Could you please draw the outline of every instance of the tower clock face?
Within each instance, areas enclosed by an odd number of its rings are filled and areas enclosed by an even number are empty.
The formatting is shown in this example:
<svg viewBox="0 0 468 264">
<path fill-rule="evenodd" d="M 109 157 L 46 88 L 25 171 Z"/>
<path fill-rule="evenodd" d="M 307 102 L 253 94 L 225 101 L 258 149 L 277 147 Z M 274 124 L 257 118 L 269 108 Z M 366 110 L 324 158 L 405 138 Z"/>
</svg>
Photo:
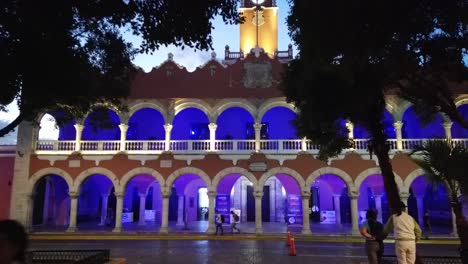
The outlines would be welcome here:
<svg viewBox="0 0 468 264">
<path fill-rule="evenodd" d="M 251 0 L 251 2 L 255 5 L 260 5 L 266 0 Z"/>
</svg>

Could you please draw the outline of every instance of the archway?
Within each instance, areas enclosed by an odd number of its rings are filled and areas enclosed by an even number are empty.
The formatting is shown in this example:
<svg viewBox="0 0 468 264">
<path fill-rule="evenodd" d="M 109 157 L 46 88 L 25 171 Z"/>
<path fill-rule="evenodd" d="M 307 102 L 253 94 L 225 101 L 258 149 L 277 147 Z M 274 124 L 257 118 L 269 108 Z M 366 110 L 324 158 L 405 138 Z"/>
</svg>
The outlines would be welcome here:
<svg viewBox="0 0 468 264">
<path fill-rule="evenodd" d="M 159 230 L 161 222 L 162 210 L 162 204 L 161 187 L 158 181 L 153 176 L 146 174 L 138 174 L 130 179 L 124 188 L 125 194 L 123 202 L 122 225 L 125 230 Z"/>
<path fill-rule="evenodd" d="M 219 182 L 217 186 L 217 195 L 215 205 L 215 209 L 225 216 L 225 224 L 229 224 L 233 220 L 230 212 L 233 211 L 240 217 L 239 223 L 243 233 L 255 233 L 255 201 L 251 197 L 253 198 L 253 194 L 254 184 L 245 176 L 239 173 L 231 173 L 224 176 Z"/>
<path fill-rule="evenodd" d="M 37 150 L 64 150 L 73 151 L 75 148 L 75 142 L 76 134 L 74 126 L 75 122 L 74 120 L 62 125 L 58 127 L 55 116 L 61 115 L 61 113 L 53 113 L 51 114 L 47 113 L 40 119 L 40 127 L 38 133 L 38 138 Z M 52 142 L 58 140 L 61 142 L 56 145 Z M 56 146 L 57 149 L 53 149 Z"/>
<path fill-rule="evenodd" d="M 445 137 L 445 133 L 442 124 L 442 117 L 438 114 L 435 119 L 427 125 L 423 125 L 414 111 L 413 107 L 409 107 L 403 115 L 402 122 L 403 120 L 402 135 L 403 139 L 418 139 L 437 138 L 441 138 Z"/>
<path fill-rule="evenodd" d="M 70 208 L 70 199 L 68 194 L 69 188 L 67 182 L 59 175 L 50 174 L 40 178 L 35 184 L 33 190 L 33 212 L 31 222 L 33 229 L 43 231 L 65 231 L 69 224 Z"/>
<path fill-rule="evenodd" d="M 384 109 L 382 122 L 386 134 L 389 139 L 393 139 L 396 138 L 395 130 L 393 124 L 394 123 L 393 116 L 387 111 L 389 110 Z M 366 139 L 370 138 L 369 134 L 366 129 L 365 129 L 361 126 L 358 124 L 354 126 L 353 135 L 355 139 Z"/>
<path fill-rule="evenodd" d="M 245 139 L 254 139 L 254 133 L 252 136 L 253 129 L 254 119 L 248 111 L 243 108 L 239 107 L 232 107 L 223 111 L 219 116 L 217 120 L 216 139 L 223 140 L 229 140 L 236 139 L 234 140 Z"/>
<path fill-rule="evenodd" d="M 373 209 L 377 211 L 377 220 L 384 224 L 387 222 L 389 215 L 388 201 L 387 200 L 382 175 L 378 174 L 373 174 L 366 177 L 362 182 L 359 187 L 358 209 L 359 219 L 360 224 L 366 220 L 366 211 L 369 209 Z"/>
<path fill-rule="evenodd" d="M 323 233 L 349 233 L 351 226 L 351 207 L 350 200 L 348 196 L 348 187 L 345 181 L 340 177 L 334 174 L 322 174 L 313 181 L 311 188 L 311 197 L 309 202 L 311 210 L 310 219 L 312 232 Z"/>
<path fill-rule="evenodd" d="M 266 132 L 262 135 L 261 139 L 298 139 L 297 135 L 297 131 L 292 122 L 296 117 L 296 113 L 290 109 L 286 107 L 282 106 L 278 106 L 268 110 L 262 117 L 261 121 L 263 125 L 262 130 Z"/>
<path fill-rule="evenodd" d="M 189 230 L 197 232 L 204 232 L 207 230 L 209 217 L 208 212 L 208 187 L 203 178 L 196 174 L 190 173 L 186 173 L 179 176 L 173 181 L 171 193 L 169 200 L 169 211 L 168 213 L 169 229 L 173 231 L 180 230 Z"/>
<path fill-rule="evenodd" d="M 420 175 L 411 182 L 410 189 L 410 196 L 408 200 L 408 211 L 419 223 L 422 229 L 424 227 L 423 222 L 423 216 L 426 211 L 429 216 L 429 220 L 433 233 L 444 234 L 448 234 L 453 231 L 452 212 L 446 190 L 444 186 L 440 184 L 435 185 L 427 180 L 424 175 Z"/>
<path fill-rule="evenodd" d="M 150 141 L 148 144 L 147 150 L 164 150 L 165 135 L 164 124 L 164 118 L 162 114 L 158 111 L 154 109 L 150 108 L 142 108 L 135 112 L 130 118 L 128 122 L 127 138 L 127 144 L 130 150 L 143 150 L 143 144 L 132 142 L 136 140 L 141 141 Z"/>
<path fill-rule="evenodd" d="M 452 134 L 452 138 L 461 139 L 467 139 L 468 137 L 468 129 L 463 128 L 463 127 L 456 122 L 453 122 L 452 128 L 451 130 Z M 458 106 L 457 110 L 459 111 L 461 115 L 466 119 L 464 120 L 468 119 L 468 104 L 464 104 L 459 106 Z"/>
<path fill-rule="evenodd" d="M 114 187 L 112 181 L 107 176 L 99 174 L 92 174 L 83 181 L 79 187 L 79 192 L 77 214 L 77 227 L 81 230 L 111 230 L 115 227 L 116 204 L 116 198 L 114 194 Z"/>
<path fill-rule="evenodd" d="M 82 140 L 85 141 L 110 140 L 120 140 L 120 131 L 119 124 L 121 123 L 118 115 L 115 111 L 108 109 L 100 108 L 90 113 L 86 118 L 84 124 L 84 128 L 82 132 Z M 92 149 L 95 144 L 87 144 L 83 142 L 84 146 L 83 150 L 88 150 L 86 146 L 89 145 Z"/>
</svg>

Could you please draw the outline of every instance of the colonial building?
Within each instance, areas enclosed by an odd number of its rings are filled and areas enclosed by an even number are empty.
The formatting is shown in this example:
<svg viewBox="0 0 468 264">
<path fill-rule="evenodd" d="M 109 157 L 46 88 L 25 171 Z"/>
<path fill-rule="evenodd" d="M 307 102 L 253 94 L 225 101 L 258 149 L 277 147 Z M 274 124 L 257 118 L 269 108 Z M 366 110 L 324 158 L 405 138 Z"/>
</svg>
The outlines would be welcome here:
<svg viewBox="0 0 468 264">
<path fill-rule="evenodd" d="M 240 51 L 232 52 L 227 45 L 222 61 L 213 53 L 211 59 L 191 73 L 179 65 L 169 53 L 167 60 L 147 73 L 140 70 L 133 84 L 128 102 L 129 112 L 119 112 L 108 105 L 106 110 L 91 111 L 87 118 L 60 127 L 55 139 L 40 131 L 48 119 L 61 113 L 44 113 L 36 118 L 41 127 L 25 121 L 19 126 L 17 147 L 5 146 L 0 148 L 0 163 L 2 170 L 0 200 L 2 216 L 18 219 L 33 231 L 58 231 L 97 230 L 119 232 L 127 230 L 147 230 L 164 233 L 190 228 L 207 233 L 213 233 L 215 209 L 229 217 L 229 211 L 236 211 L 240 216 L 241 228 L 255 233 L 282 232 L 288 225 L 305 234 L 329 232 L 357 234 L 363 212 L 369 208 L 377 208 L 380 221 L 388 218 L 387 200 L 376 158 L 369 155 L 365 130 L 348 122 L 349 134 L 356 146 L 326 163 L 317 159 L 318 146 L 306 138 L 298 138 L 291 122 L 297 113 L 294 106 L 287 103 L 279 88 L 282 69 L 293 57 L 291 45 L 284 51 L 277 51 L 277 19 L 278 9 L 272 0 L 243 1 L 242 11 L 247 18 L 240 31 Z M 406 156 L 413 146 L 434 138 L 448 137 L 468 147 L 468 132 L 442 115 L 429 125 L 421 128 L 410 103 L 389 94 L 384 118 L 391 148 L 391 159 L 400 196 L 409 206 L 410 211 L 421 223 L 423 212 L 428 211 L 436 228 L 434 232 L 453 233 L 452 215 L 444 189 L 426 182 L 423 171 Z M 464 117 L 468 119 L 468 87 L 457 87 L 456 104 Z M 93 114 L 107 117 L 107 129 L 94 128 L 90 118 Z"/>
</svg>

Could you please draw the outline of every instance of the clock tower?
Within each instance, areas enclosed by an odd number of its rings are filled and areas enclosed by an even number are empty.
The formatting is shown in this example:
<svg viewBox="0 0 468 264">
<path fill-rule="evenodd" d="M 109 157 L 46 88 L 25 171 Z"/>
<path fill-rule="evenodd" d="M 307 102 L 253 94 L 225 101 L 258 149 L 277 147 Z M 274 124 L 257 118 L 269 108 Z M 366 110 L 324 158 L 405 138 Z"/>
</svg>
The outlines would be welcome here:
<svg viewBox="0 0 468 264">
<path fill-rule="evenodd" d="M 275 0 L 243 0 L 241 3 L 241 11 L 245 19 L 244 23 L 240 25 L 240 48 L 243 52 L 247 53 L 258 45 L 261 48 L 270 56 L 274 56 L 274 52 L 277 50 L 278 26 L 278 10 Z"/>
</svg>

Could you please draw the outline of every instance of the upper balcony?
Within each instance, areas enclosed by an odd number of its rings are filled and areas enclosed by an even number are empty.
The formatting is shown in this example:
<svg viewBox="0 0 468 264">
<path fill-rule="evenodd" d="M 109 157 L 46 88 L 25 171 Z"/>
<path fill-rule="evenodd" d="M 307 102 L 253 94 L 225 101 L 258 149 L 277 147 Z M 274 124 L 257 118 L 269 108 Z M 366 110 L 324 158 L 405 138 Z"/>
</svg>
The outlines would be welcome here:
<svg viewBox="0 0 468 264">
<path fill-rule="evenodd" d="M 176 154 L 205 154 L 209 153 L 228 154 L 249 154 L 254 152 L 258 152 L 268 154 L 294 154 L 303 153 L 318 154 L 320 147 L 309 140 L 287 140 L 248 140 L 172 140 L 168 142 L 161 140 L 135 141 L 136 140 L 126 141 L 80 141 L 78 146 L 77 141 L 55 140 L 37 140 L 35 147 L 35 153 L 48 155 L 52 154 L 69 155 L 75 152 L 79 152 L 83 154 L 115 154 L 119 153 L 134 154 L 159 154 L 165 151 L 169 151 Z M 402 139 L 400 143 L 397 139 L 389 139 L 388 142 L 391 152 L 409 152 L 417 145 L 429 140 L 441 140 L 439 139 Z M 368 140 L 364 139 L 354 139 L 354 147 L 352 150 L 363 155 L 368 153 Z M 454 144 L 460 144 L 468 148 L 468 139 L 452 139 Z"/>
</svg>

